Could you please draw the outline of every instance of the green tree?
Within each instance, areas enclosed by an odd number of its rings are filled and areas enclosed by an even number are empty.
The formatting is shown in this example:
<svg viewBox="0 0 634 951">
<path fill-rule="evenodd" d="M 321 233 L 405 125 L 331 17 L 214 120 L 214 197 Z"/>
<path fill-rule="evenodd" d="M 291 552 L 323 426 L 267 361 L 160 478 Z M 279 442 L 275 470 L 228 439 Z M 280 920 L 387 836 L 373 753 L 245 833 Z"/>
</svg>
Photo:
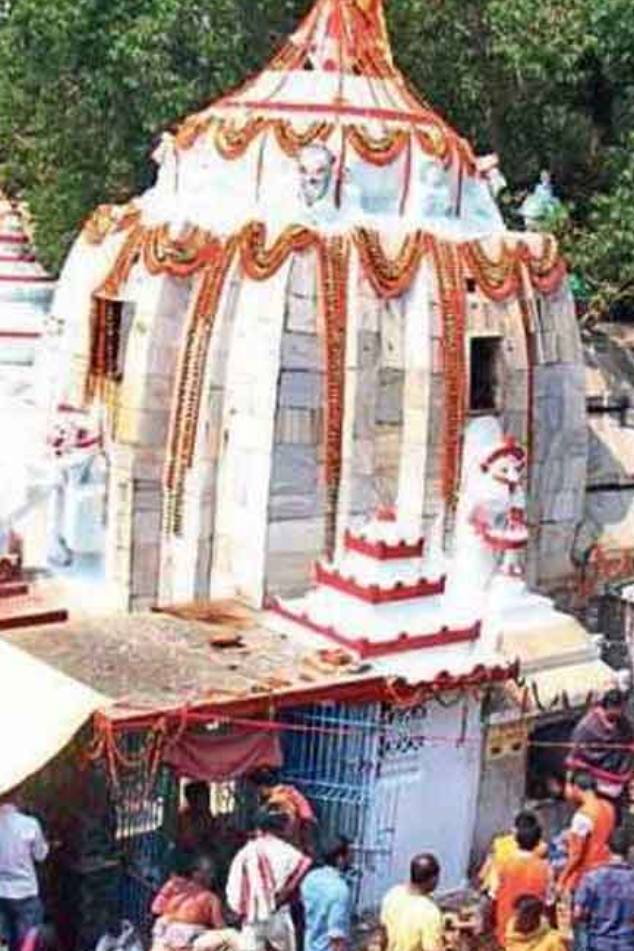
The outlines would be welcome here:
<svg viewBox="0 0 634 951">
<path fill-rule="evenodd" d="M 148 156 L 155 135 L 244 77 L 291 27 L 305 3 L 265 0 L 55 0 L 54 4 L 33 0 L 13 0 L 0 32 L 0 181 L 12 193 L 20 192 L 29 203 L 35 224 L 38 247 L 45 262 L 57 269 L 81 221 L 97 203 L 123 200 L 145 186 L 152 171 Z"/>
<path fill-rule="evenodd" d="M 37 225 L 39 250 L 50 265 L 57 268 L 80 222 L 98 202 L 123 200 L 146 185 L 152 170 L 147 155 L 154 136 L 261 65 L 310 4 L 310 0 L 54 0 L 10 0 L 0 7 L 0 182 L 27 198 Z M 511 189 L 511 207 L 516 207 L 545 165 L 553 172 L 556 189 L 569 211 L 564 238 L 569 255 L 607 305 L 617 284 L 613 270 L 634 267 L 631 245 L 619 237 L 627 227 L 614 228 L 634 202 L 627 171 L 634 123 L 634 3 L 627 0 L 393 0 L 385 4 L 397 61 L 419 92 L 482 152 L 497 150 Z"/>
</svg>

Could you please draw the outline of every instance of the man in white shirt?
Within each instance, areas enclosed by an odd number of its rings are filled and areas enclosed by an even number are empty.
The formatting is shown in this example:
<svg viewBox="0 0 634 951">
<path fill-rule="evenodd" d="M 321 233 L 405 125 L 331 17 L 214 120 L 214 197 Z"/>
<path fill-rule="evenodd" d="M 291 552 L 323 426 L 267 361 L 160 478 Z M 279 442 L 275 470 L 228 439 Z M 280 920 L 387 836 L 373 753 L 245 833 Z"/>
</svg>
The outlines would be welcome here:
<svg viewBox="0 0 634 951">
<path fill-rule="evenodd" d="M 48 846 L 38 820 L 21 812 L 10 794 L 0 797 L 0 934 L 4 933 L 9 943 L 9 951 L 18 951 L 28 931 L 42 922 L 43 913 L 35 864 L 43 862 L 48 853 Z"/>
</svg>

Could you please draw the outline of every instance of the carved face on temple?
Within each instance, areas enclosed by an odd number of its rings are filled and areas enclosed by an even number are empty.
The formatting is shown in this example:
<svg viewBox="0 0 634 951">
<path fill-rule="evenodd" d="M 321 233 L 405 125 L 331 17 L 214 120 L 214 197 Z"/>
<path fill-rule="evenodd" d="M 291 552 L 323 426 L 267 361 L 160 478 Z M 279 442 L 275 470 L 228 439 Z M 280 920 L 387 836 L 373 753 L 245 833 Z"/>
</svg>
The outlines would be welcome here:
<svg viewBox="0 0 634 951">
<path fill-rule="evenodd" d="M 482 462 L 481 467 L 483 473 L 488 473 L 491 478 L 497 482 L 508 487 L 512 493 L 521 483 L 525 466 L 525 454 L 522 448 L 512 440 L 507 440 Z"/>
<path fill-rule="evenodd" d="M 300 193 L 306 205 L 310 207 L 325 197 L 328 192 L 330 186 L 335 158 L 333 154 L 325 145 L 311 145 L 303 148 L 300 152 L 298 158 L 298 165 L 300 184 Z"/>
</svg>

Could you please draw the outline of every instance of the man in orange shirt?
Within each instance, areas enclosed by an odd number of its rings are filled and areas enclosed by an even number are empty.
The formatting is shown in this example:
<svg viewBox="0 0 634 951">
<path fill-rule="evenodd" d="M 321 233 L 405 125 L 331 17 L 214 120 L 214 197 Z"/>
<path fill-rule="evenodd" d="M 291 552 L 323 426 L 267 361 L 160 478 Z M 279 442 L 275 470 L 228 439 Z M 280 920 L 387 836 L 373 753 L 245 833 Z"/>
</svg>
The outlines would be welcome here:
<svg viewBox="0 0 634 951">
<path fill-rule="evenodd" d="M 566 786 L 566 798 L 578 806 L 567 833 L 567 843 L 568 857 L 558 883 L 558 890 L 564 897 L 572 895 L 586 872 L 607 862 L 610 857 L 609 841 L 615 825 L 615 809 L 611 802 L 596 795 L 596 779 L 587 772 L 578 771 L 572 774 Z"/>
<path fill-rule="evenodd" d="M 496 937 L 500 946 L 504 946 L 507 929 L 513 916 L 516 902 L 519 897 L 528 895 L 539 899 L 547 904 L 552 904 L 554 897 L 554 884 L 551 869 L 546 859 L 540 855 L 538 847 L 541 841 L 541 828 L 537 823 L 533 825 L 520 825 L 515 834 L 517 849 L 496 868 L 493 873 L 492 892 L 495 902 Z"/>
</svg>

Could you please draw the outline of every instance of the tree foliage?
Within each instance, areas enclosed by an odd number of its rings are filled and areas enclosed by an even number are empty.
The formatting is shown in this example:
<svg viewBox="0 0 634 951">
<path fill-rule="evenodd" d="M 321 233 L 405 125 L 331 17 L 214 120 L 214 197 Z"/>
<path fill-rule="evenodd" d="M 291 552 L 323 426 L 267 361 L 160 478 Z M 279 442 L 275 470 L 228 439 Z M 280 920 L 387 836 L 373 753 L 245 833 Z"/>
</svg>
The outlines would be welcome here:
<svg viewBox="0 0 634 951">
<path fill-rule="evenodd" d="M 259 67 L 308 6 L 311 0 L 54 0 L 9 0 L 0 10 L 0 180 L 28 199 L 37 224 L 39 248 L 49 263 L 57 267 L 80 221 L 98 202 L 123 199 L 144 187 L 151 172 L 147 157 L 153 136 Z M 634 275 L 634 158 L 634 2 L 623 0 L 388 0 L 386 7 L 397 61 L 424 97 L 482 151 L 498 151 L 511 189 L 511 208 L 517 205 L 544 165 L 552 170 L 557 191 L 569 210 L 562 236 L 575 268 L 582 269 L 603 307 Z"/>
</svg>

